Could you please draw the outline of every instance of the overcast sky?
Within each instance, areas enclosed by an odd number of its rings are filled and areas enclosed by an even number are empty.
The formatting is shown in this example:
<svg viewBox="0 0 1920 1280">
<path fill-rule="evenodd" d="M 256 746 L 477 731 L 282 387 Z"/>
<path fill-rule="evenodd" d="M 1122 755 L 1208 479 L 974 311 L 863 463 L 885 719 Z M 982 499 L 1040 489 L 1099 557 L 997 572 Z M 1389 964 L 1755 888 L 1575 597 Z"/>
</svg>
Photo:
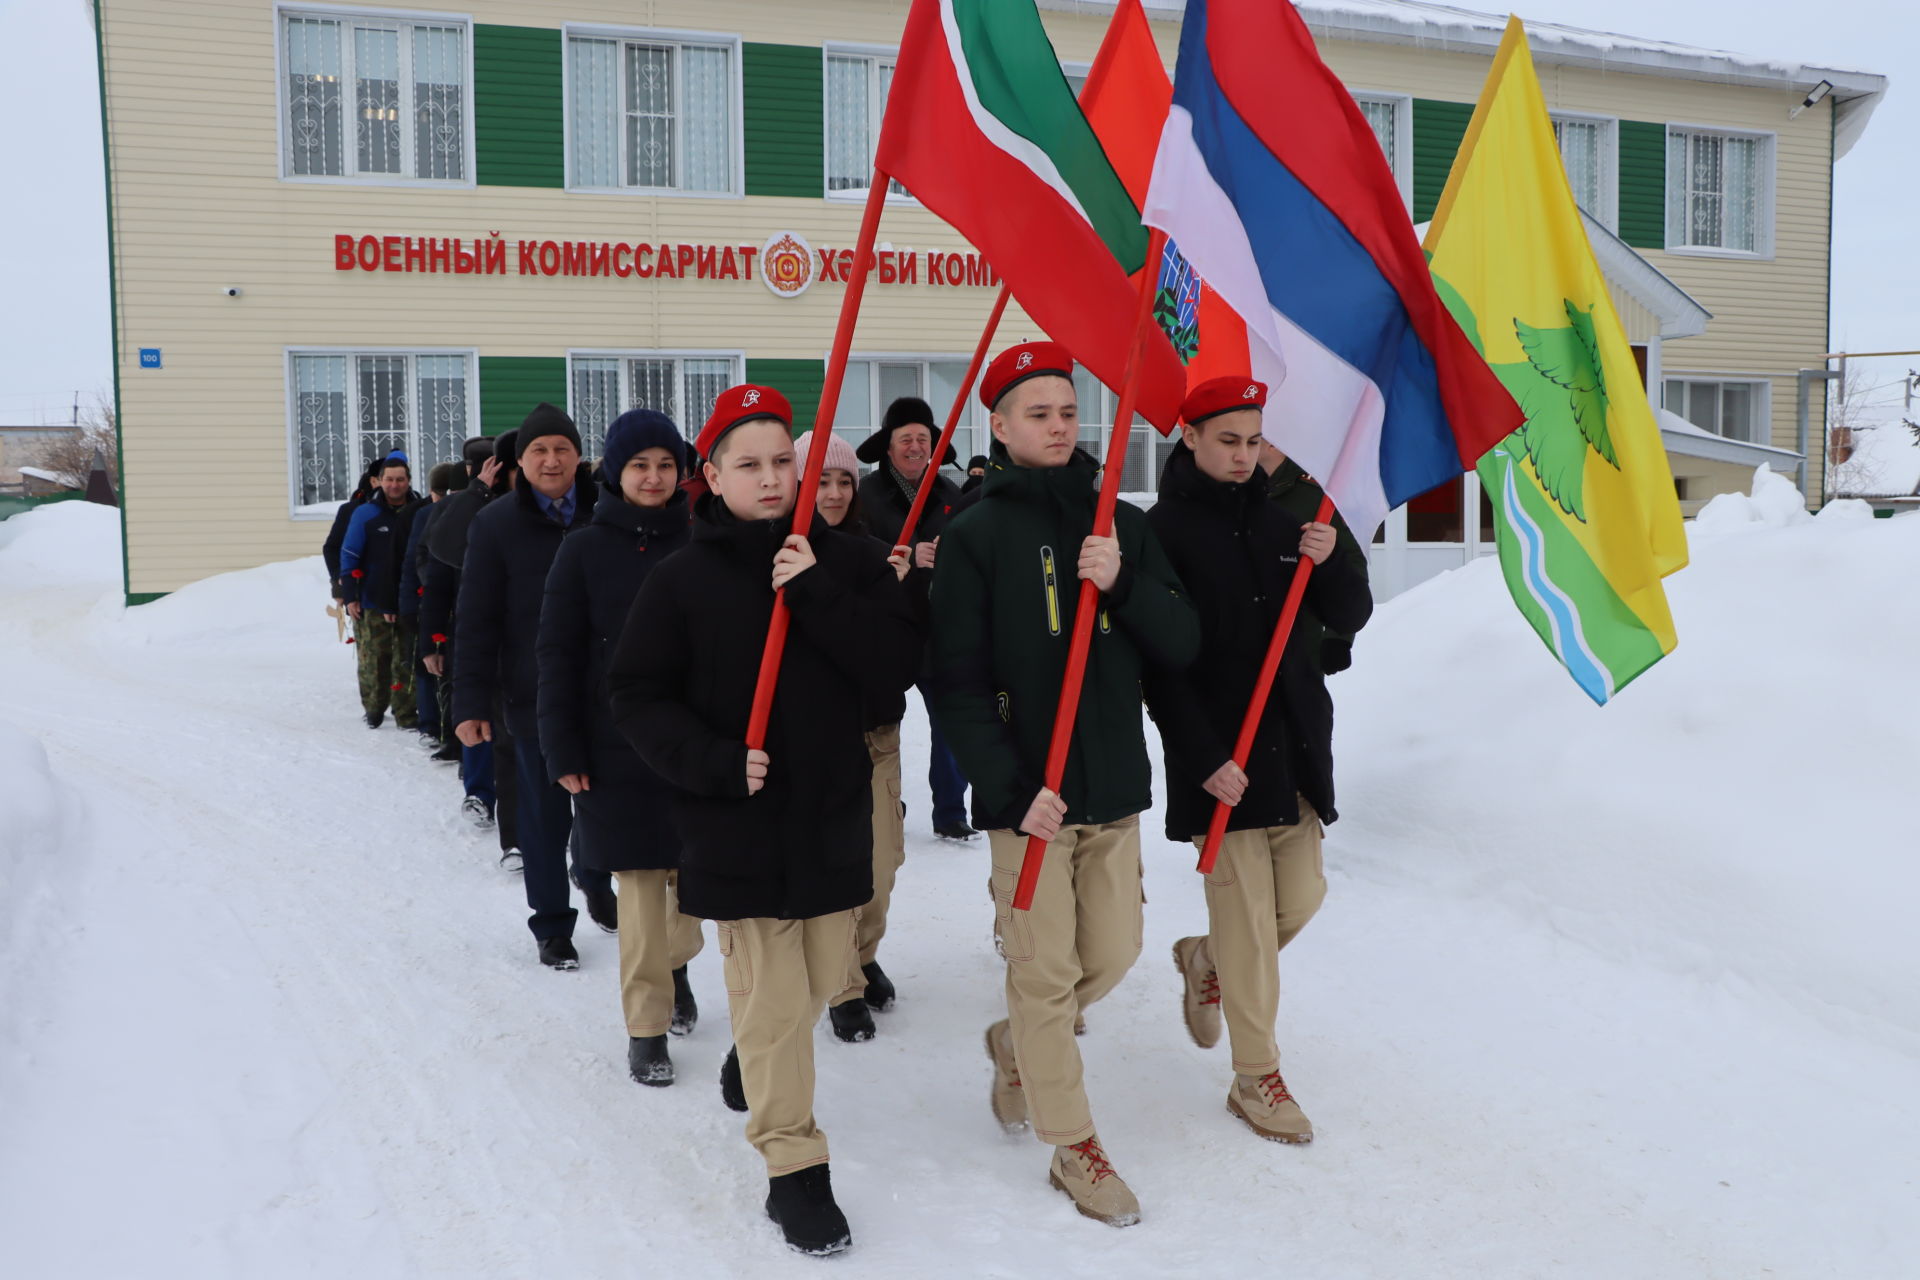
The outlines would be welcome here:
<svg viewBox="0 0 1920 1280">
<path fill-rule="evenodd" d="M 0 238 L 0 423 L 66 420 L 76 390 L 89 395 L 111 386 L 102 162 L 93 36 L 84 0 L 0 0 Z M 1541 0 L 1522 17 L 1888 75 L 1892 84 L 1861 142 L 1837 167 L 1835 201 L 1833 336 L 1837 349 L 1920 349 L 1920 68 L 1920 30 L 1912 0 L 1752 0 L 1738 8 L 1718 0 Z M 1885 362 L 1884 377 L 1920 363 L 1918 358 Z"/>
</svg>

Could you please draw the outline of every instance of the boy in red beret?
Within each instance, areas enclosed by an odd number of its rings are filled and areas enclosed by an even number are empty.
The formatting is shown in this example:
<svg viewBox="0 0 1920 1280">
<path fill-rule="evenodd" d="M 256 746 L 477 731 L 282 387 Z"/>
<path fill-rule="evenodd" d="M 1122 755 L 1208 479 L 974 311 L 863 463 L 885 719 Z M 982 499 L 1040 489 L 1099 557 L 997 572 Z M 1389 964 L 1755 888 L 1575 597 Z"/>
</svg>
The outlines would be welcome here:
<svg viewBox="0 0 1920 1280">
<path fill-rule="evenodd" d="M 1184 1012 L 1191 1036 L 1205 1049 L 1219 1042 L 1223 1005 L 1234 1065 L 1226 1107 L 1263 1138 L 1296 1144 L 1311 1141 L 1312 1129 L 1280 1074 L 1275 1032 L 1278 995 L 1278 953 L 1305 927 L 1325 897 L 1320 824 L 1334 821 L 1331 744 L 1332 709 L 1319 665 L 1318 630 L 1295 625 L 1244 771 L 1230 755 L 1299 557 L 1314 561 L 1303 605 L 1328 627 L 1350 633 L 1365 624 L 1373 607 L 1364 571 L 1333 555 L 1336 531 L 1326 523 L 1303 523 L 1270 498 L 1268 476 L 1260 469 L 1266 385 L 1243 376 L 1210 380 L 1191 391 L 1182 409 L 1182 437 L 1165 464 L 1157 503 L 1147 517 L 1193 599 L 1201 620 L 1200 659 L 1187 669 L 1157 668 L 1144 683 L 1148 705 L 1162 733 L 1167 780 L 1166 835 L 1202 844 L 1217 801 L 1232 806 L 1225 840 L 1204 886 L 1211 930 L 1175 943 L 1174 960 L 1184 979 Z"/>
<path fill-rule="evenodd" d="M 848 1248 L 851 1234 L 831 1191 L 826 1138 L 813 1119 L 813 1027 L 829 1000 L 847 988 L 857 909 L 872 897 L 871 763 L 865 736 L 868 706 L 901 695 L 915 677 L 921 649 L 908 602 L 882 546 L 816 520 L 806 538 L 791 533 L 798 478 L 788 401 L 772 388 L 740 385 L 722 394 L 697 442 L 710 492 L 696 502 L 692 541 L 648 575 L 633 605 L 607 680 L 616 724 L 651 769 L 667 782 L 682 848 L 677 889 L 682 912 L 717 921 L 735 1043 L 723 1081 L 735 1071 L 751 1116 L 745 1134 L 764 1159 L 770 1183 L 766 1209 L 796 1251 L 824 1255 Z M 749 749 L 744 740 L 775 592 L 784 587 L 792 621 L 763 749 Z"/>
<path fill-rule="evenodd" d="M 1071 356 L 1056 343 L 1012 347 L 993 361 L 981 383 L 995 441 L 978 504 L 955 517 L 944 533 L 931 587 L 933 713 L 973 787 L 974 826 L 989 831 L 997 931 L 1006 961 L 1007 1019 L 988 1028 L 985 1040 L 995 1068 L 992 1110 L 1009 1131 L 1028 1125 L 1054 1149 L 1049 1176 L 1083 1214 L 1118 1227 L 1138 1221 L 1139 1203 L 1107 1159 L 1091 1118 L 1074 1031 L 1076 1014 L 1115 988 L 1139 954 L 1143 916 L 1138 815 L 1150 805 L 1151 779 L 1141 720 L 1141 677 L 1148 664 L 1183 667 L 1199 646 L 1199 621 L 1141 512 L 1119 503 L 1112 537 L 1092 536 L 1098 466 L 1076 447 L 1079 425 Z M 1058 793 L 1043 787 L 1044 769 L 1082 578 L 1098 587 L 1097 617 L 1062 787 Z M 1011 904 L 1029 833 L 1049 841 L 1031 911 L 1019 913 Z"/>
</svg>

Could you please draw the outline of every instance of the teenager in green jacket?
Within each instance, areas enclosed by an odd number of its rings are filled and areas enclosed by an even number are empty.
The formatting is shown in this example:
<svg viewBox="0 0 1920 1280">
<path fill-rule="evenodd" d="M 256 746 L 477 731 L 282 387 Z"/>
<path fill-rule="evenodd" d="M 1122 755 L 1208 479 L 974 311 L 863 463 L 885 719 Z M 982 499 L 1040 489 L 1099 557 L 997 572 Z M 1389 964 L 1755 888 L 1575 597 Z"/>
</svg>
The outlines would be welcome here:
<svg viewBox="0 0 1920 1280">
<path fill-rule="evenodd" d="M 974 826 L 989 831 L 997 929 L 1007 963 L 1008 1018 L 987 1029 L 987 1046 L 995 1066 L 993 1108 L 1008 1129 L 1026 1126 L 1055 1148 L 1049 1178 L 1088 1216 L 1120 1227 L 1139 1220 L 1139 1203 L 1106 1159 L 1090 1114 L 1074 1032 L 1076 1013 L 1113 990 L 1140 953 L 1142 900 L 1138 815 L 1151 805 L 1151 770 L 1143 736 L 1141 678 L 1146 666 L 1185 667 L 1199 650 L 1199 621 L 1141 512 L 1122 502 L 1110 537 L 1092 536 L 1098 468 L 1076 447 L 1079 427 L 1071 355 L 1055 343 L 1031 343 L 1003 352 L 981 381 L 995 442 L 978 503 L 952 521 L 943 535 L 931 590 L 933 714 L 973 787 Z M 1043 787 L 1044 766 L 1083 578 L 1096 584 L 1098 610 L 1074 735 L 1060 792 Z M 1030 912 L 1013 911 L 1011 903 L 1029 833 L 1050 841 Z"/>
</svg>

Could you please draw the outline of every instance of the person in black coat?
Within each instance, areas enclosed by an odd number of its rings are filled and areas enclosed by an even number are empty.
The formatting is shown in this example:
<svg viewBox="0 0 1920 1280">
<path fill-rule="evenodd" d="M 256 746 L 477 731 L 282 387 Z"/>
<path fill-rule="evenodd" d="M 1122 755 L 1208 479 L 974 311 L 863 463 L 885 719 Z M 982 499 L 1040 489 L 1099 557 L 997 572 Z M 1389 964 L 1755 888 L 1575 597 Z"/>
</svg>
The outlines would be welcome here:
<svg viewBox="0 0 1920 1280">
<path fill-rule="evenodd" d="M 937 436 L 931 406 L 917 397 L 900 397 L 887 406 L 880 431 L 860 442 L 856 458 L 875 467 L 859 484 L 859 497 L 868 532 L 892 546 L 898 545 L 907 515 L 930 462 Z M 928 778 L 932 801 L 931 824 L 936 835 L 944 839 L 971 840 L 977 833 L 967 820 L 967 782 L 929 710 L 930 740 Z M 913 568 L 929 574 L 935 565 L 937 540 L 957 510 L 963 494 L 951 479 L 938 474 L 913 534 Z M 949 444 L 941 465 L 951 465 L 957 457 Z"/>
<path fill-rule="evenodd" d="M 468 531 L 456 609 L 453 716 L 460 741 L 467 747 L 494 739 L 495 717 L 503 720 L 514 743 L 520 845 L 529 918 L 542 963 L 557 969 L 577 969 L 578 956 L 571 939 L 576 913 L 571 906 L 566 861 L 572 813 L 567 793 L 552 780 L 538 742 L 536 639 L 547 577 L 562 541 L 588 527 L 597 494 L 588 468 L 580 462 L 578 430 L 564 412 L 544 402 L 530 413 L 517 432 L 519 480 L 512 492 L 480 509 Z M 575 870 L 595 921 L 613 928 L 614 905 L 608 876 Z"/>
<path fill-rule="evenodd" d="M 414 627 L 414 675 L 419 728 L 423 737 L 436 752 L 440 751 L 443 732 L 438 678 L 423 662 L 430 645 L 419 627 L 421 600 L 424 593 L 420 572 L 423 561 L 427 558 L 424 538 L 434 519 L 444 509 L 443 502 L 456 484 L 465 481 L 465 467 L 459 463 L 439 463 L 429 473 L 428 504 L 417 512 L 412 523 L 402 561 L 399 598 L 400 614 Z"/>
<path fill-rule="evenodd" d="M 615 727 L 606 684 L 614 650 L 643 581 L 665 558 L 690 542 L 689 503 L 678 487 L 689 451 L 678 427 L 662 413 L 636 408 L 617 417 L 607 431 L 600 491 L 589 526 L 562 543 L 547 579 L 537 641 L 539 741 L 550 778 L 572 795 L 582 867 L 613 875 L 616 882 L 621 984 L 631 1077 L 642 1084 L 665 1087 L 675 1080 L 666 1035 L 690 1033 L 698 1014 L 684 968 L 703 946 L 699 921 L 679 912 L 674 884 L 681 842 L 669 815 L 669 788 L 645 765 Z"/>
<path fill-rule="evenodd" d="M 449 747 L 457 753 L 463 790 L 462 814 L 480 830 L 496 830 L 502 868 L 515 873 L 522 869 L 518 841 L 516 791 L 511 743 L 501 716 L 495 718 L 493 739 L 470 747 L 458 742 L 452 708 L 454 624 L 461 566 L 472 518 L 485 503 L 513 489 L 517 476 L 515 448 L 519 432 L 511 429 L 496 437 L 471 437 L 463 446 L 468 482 L 441 504 L 420 552 L 421 601 L 419 622 L 424 666 L 435 678 L 441 702 L 443 730 Z"/>
<path fill-rule="evenodd" d="M 1313 1129 L 1281 1078 L 1274 1029 L 1278 996 L 1278 953 L 1312 919 L 1326 893 L 1321 857 L 1322 824 L 1335 821 L 1331 744 L 1332 706 L 1318 665 L 1319 634 L 1302 628 L 1292 633 L 1244 771 L 1230 758 L 1267 647 L 1302 555 L 1314 561 L 1304 602 L 1327 627 L 1351 635 L 1366 623 L 1373 607 L 1365 576 L 1344 558 L 1331 558 L 1337 539 L 1331 525 L 1301 522 L 1270 498 L 1267 475 L 1259 469 L 1264 384 L 1239 376 L 1200 384 L 1183 405 L 1184 433 L 1165 464 L 1158 501 L 1147 516 L 1201 616 L 1201 655 L 1186 670 L 1155 669 L 1143 683 L 1147 704 L 1161 731 L 1167 776 L 1166 834 L 1201 845 L 1217 801 L 1231 805 L 1225 841 L 1205 885 L 1210 925 L 1208 936 L 1181 938 L 1173 953 L 1185 982 L 1184 1007 L 1190 1032 L 1204 1048 L 1218 1042 L 1222 1012 L 1231 1036 L 1235 1074 L 1227 1106 L 1264 1139 L 1309 1142 Z"/>
<path fill-rule="evenodd" d="M 851 1243 L 846 1221 L 832 1198 L 825 1138 L 814 1122 L 812 1028 L 829 999 L 846 989 L 857 910 L 872 897 L 871 763 L 864 734 L 873 708 L 908 687 L 921 651 L 904 592 L 878 543 L 815 523 L 806 538 L 791 534 L 797 478 L 789 403 L 773 388 L 741 385 L 721 394 L 698 443 L 710 492 L 696 503 L 693 543 L 661 564 L 641 586 L 608 678 L 616 723 L 641 756 L 672 787 L 672 811 L 681 839 L 680 908 L 718 922 L 741 1089 L 751 1114 L 746 1133 L 769 1170 L 769 1210 L 795 1249 L 834 1253 Z M 745 742 L 765 637 L 780 587 L 792 617 L 762 750 Z"/>
</svg>

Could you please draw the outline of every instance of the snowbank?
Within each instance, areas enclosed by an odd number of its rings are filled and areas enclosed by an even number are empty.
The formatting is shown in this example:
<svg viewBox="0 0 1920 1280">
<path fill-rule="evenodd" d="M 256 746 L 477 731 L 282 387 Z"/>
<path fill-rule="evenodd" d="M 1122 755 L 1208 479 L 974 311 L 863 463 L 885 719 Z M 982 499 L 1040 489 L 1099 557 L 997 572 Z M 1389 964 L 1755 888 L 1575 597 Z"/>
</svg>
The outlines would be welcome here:
<svg viewBox="0 0 1920 1280">
<path fill-rule="evenodd" d="M 269 657 L 282 650 L 339 648 L 336 623 L 324 612 L 331 598 L 323 561 L 314 556 L 215 576 L 187 586 L 156 601 L 126 611 L 102 631 L 102 640 L 143 645 L 194 646 L 221 653 Z"/>
<path fill-rule="evenodd" d="M 120 513 L 117 508 L 76 500 L 45 504 L 0 522 L 0 592 L 42 587 L 117 588 L 121 581 Z"/>
<path fill-rule="evenodd" d="M 1679 647 L 1604 708 L 1590 705 L 1522 621 L 1491 558 L 1446 575 L 1385 605 L 1357 644 L 1353 674 L 1335 681 L 1344 822 L 1339 830 L 1366 874 L 1450 895 L 1495 900 L 1613 958 L 1776 993 L 1814 1016 L 1909 1044 L 1920 1043 L 1920 958 L 1908 918 L 1920 881 L 1910 845 L 1912 761 L 1920 758 L 1920 665 L 1913 661 L 1920 597 L 1909 588 L 1920 557 L 1920 520 L 1866 520 L 1849 507 L 1817 520 L 1806 515 L 1790 482 L 1761 468 L 1751 494 L 1715 497 L 1692 528 L 1692 566 L 1667 581 Z"/>
</svg>

